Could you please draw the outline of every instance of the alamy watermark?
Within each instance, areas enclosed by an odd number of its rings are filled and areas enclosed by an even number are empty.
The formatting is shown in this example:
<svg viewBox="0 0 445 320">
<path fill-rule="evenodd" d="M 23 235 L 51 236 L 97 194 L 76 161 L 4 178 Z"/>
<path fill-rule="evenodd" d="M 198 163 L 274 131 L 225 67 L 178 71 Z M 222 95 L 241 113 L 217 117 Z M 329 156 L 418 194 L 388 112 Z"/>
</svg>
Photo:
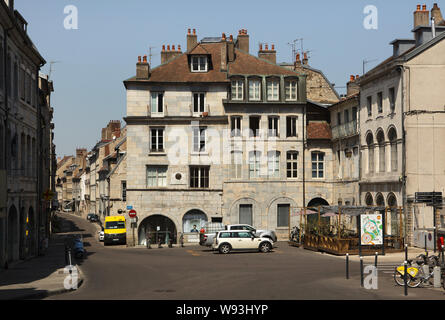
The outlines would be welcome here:
<svg viewBox="0 0 445 320">
<path fill-rule="evenodd" d="M 64 280 L 64 288 L 67 290 L 77 290 L 78 286 L 78 271 L 77 267 L 72 265 L 69 265 L 64 268 L 64 274 L 68 274 L 67 275 Z"/>
<path fill-rule="evenodd" d="M 72 5 L 66 5 L 64 9 L 64 13 L 66 16 L 63 22 L 65 30 L 77 30 L 78 28 L 78 10 L 76 6 Z"/>
<path fill-rule="evenodd" d="M 372 265 L 369 265 L 364 268 L 364 274 L 368 274 L 367 275 L 364 279 L 364 288 L 370 290 L 378 290 L 378 268 Z"/>
<path fill-rule="evenodd" d="M 363 25 L 366 30 L 377 30 L 378 28 L 378 10 L 376 6 L 372 5 L 367 5 L 364 9 L 362 13 L 366 15 L 363 21 Z"/>
</svg>

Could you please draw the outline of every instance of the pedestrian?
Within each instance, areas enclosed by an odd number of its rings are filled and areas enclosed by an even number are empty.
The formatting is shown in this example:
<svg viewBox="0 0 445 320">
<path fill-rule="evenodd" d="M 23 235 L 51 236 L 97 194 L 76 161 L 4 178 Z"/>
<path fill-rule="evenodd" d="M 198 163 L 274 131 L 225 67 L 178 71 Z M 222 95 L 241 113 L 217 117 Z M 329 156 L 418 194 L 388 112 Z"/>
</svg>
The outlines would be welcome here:
<svg viewBox="0 0 445 320">
<path fill-rule="evenodd" d="M 194 232 L 199 233 L 199 232 L 196 225 L 193 225 L 193 230 L 192 228 L 190 232 Z"/>
</svg>

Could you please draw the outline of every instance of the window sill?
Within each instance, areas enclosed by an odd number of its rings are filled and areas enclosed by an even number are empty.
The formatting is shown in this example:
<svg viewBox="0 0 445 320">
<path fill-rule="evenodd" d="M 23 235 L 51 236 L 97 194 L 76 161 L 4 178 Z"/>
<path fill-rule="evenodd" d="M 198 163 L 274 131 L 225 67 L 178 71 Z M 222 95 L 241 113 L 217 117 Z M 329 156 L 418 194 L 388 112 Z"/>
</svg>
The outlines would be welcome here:
<svg viewBox="0 0 445 320">
<path fill-rule="evenodd" d="M 165 116 L 164 113 L 150 113 L 150 116 L 154 118 L 160 118 Z"/>
<path fill-rule="evenodd" d="M 167 155 L 165 151 L 150 151 L 148 155 L 151 156 L 165 156 Z"/>
<path fill-rule="evenodd" d="M 191 152 L 190 155 L 193 156 L 207 156 L 210 154 L 207 152 Z"/>
</svg>

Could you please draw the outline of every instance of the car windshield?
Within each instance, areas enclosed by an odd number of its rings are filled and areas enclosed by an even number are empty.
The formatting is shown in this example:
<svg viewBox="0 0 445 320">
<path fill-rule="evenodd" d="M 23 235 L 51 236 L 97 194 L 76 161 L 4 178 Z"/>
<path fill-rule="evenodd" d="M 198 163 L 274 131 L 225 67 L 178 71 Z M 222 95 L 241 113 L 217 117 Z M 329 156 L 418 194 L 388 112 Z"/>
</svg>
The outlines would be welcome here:
<svg viewBox="0 0 445 320">
<path fill-rule="evenodd" d="M 123 221 L 108 221 L 110 222 L 106 222 L 106 229 L 124 229 L 125 227 L 125 222 Z"/>
</svg>

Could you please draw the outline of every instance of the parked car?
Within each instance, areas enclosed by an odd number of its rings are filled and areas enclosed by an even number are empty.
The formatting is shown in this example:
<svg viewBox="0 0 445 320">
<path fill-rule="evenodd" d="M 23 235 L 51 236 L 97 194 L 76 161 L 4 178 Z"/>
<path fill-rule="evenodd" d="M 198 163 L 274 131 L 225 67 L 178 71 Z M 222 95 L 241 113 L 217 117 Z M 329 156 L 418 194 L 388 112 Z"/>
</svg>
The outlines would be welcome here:
<svg viewBox="0 0 445 320">
<path fill-rule="evenodd" d="M 92 216 L 96 215 L 93 213 L 89 213 L 87 216 L 87 220 L 90 220 Z"/>
<path fill-rule="evenodd" d="M 95 214 L 94 214 L 90 217 L 89 221 L 90 219 L 90 222 L 98 222 L 99 220 L 99 216 Z"/>
<path fill-rule="evenodd" d="M 104 230 L 102 230 L 98 232 L 99 236 L 99 241 L 103 242 L 104 240 Z"/>
<path fill-rule="evenodd" d="M 277 241 L 277 237 L 275 232 L 271 230 L 257 230 L 253 227 L 249 225 L 245 224 L 234 224 L 232 225 L 227 225 L 223 228 L 228 231 L 235 230 L 240 230 L 249 231 L 259 237 L 269 238 L 272 242 L 276 242 Z M 213 242 L 213 240 L 217 231 L 215 232 L 206 232 L 200 236 L 200 245 L 205 246 L 212 246 Z M 220 231 L 222 230 L 217 230 Z"/>
<path fill-rule="evenodd" d="M 252 231 L 240 230 L 225 231 L 220 231 L 216 233 L 212 246 L 212 250 L 217 250 L 223 254 L 227 254 L 234 250 L 247 250 L 260 251 L 266 253 L 272 250 L 273 246 L 273 241 L 269 238 L 258 236 L 256 236 Z"/>
</svg>

